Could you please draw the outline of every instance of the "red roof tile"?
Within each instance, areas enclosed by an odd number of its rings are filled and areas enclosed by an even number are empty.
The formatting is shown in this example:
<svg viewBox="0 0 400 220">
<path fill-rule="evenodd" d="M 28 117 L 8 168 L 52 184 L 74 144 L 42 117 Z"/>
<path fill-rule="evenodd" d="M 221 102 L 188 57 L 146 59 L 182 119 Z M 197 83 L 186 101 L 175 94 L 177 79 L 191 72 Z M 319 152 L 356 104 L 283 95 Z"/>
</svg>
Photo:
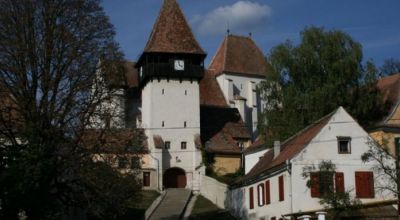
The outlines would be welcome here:
<svg viewBox="0 0 400 220">
<path fill-rule="evenodd" d="M 378 121 L 377 126 L 398 126 L 400 125 L 400 121 L 396 119 L 393 119 L 393 116 L 399 107 L 400 101 L 400 73 L 398 73 L 380 79 L 377 83 L 377 87 L 382 95 L 383 101 L 389 108 L 388 114 L 379 122 Z"/>
<path fill-rule="evenodd" d="M 164 3 L 161 9 L 146 46 L 143 52 L 157 52 L 178 53 L 201 54 L 205 54 L 205 53 L 196 40 L 176 0 L 164 0 Z"/>
<path fill-rule="evenodd" d="M 211 71 L 205 71 L 204 77 L 203 78 L 200 82 L 200 104 L 203 105 L 208 105 L 224 107 L 228 107 L 223 94 L 215 77 L 215 74 Z"/>
<path fill-rule="evenodd" d="M 274 152 L 273 150 L 266 152 L 264 156 L 260 160 L 250 171 L 247 175 L 242 178 L 241 181 L 251 179 L 256 177 L 260 174 L 266 171 L 283 163 L 287 160 L 291 159 L 303 150 L 321 130 L 329 121 L 331 117 L 335 112 L 335 111 L 317 121 L 304 129 L 288 139 L 282 143 L 280 153 L 274 160 L 273 156 Z"/>
<path fill-rule="evenodd" d="M 89 149 L 97 149 L 106 153 L 114 153 L 123 152 L 126 150 L 133 150 L 132 153 L 145 153 L 148 151 L 147 146 L 147 141 L 145 137 L 144 131 L 141 129 L 112 129 L 108 130 L 100 129 L 88 129 L 82 134 L 80 143 Z M 137 144 L 141 146 L 132 146 Z M 135 141 L 140 140 L 140 143 Z"/>
<path fill-rule="evenodd" d="M 231 153 L 233 154 L 240 153 L 240 150 L 237 144 L 237 140 L 247 140 L 251 138 L 251 137 L 244 123 L 241 118 L 240 114 L 236 108 L 223 107 L 213 106 L 204 106 L 204 105 L 200 107 L 201 126 L 201 139 L 205 144 L 208 151 L 222 153 Z"/>
<path fill-rule="evenodd" d="M 384 100 L 384 102 L 389 101 L 396 104 L 399 99 L 400 91 L 400 73 L 398 73 L 380 79 L 377 83 L 377 88 L 380 90 Z"/>
<path fill-rule="evenodd" d="M 264 55 L 254 42 L 250 37 L 244 37 L 231 35 L 227 35 L 217 51 L 210 64 L 208 69 L 215 71 L 216 74 L 220 74 L 224 72 L 249 75 L 260 77 L 264 77 L 267 72 L 267 63 Z"/>
</svg>

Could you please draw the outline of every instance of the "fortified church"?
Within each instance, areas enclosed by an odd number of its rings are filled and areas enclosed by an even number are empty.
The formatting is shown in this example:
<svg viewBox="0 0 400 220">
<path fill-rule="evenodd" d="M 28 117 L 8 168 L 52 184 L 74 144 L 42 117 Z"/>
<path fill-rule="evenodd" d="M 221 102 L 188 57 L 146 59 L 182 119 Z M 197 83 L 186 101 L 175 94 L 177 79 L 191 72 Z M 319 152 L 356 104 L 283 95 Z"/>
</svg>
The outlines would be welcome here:
<svg viewBox="0 0 400 220">
<path fill-rule="evenodd" d="M 114 120 L 113 126 L 120 129 L 143 128 L 147 137 L 147 147 L 150 152 L 141 158 L 143 184 L 144 188 L 189 188 L 195 191 L 199 190 L 201 182 L 201 176 L 205 174 L 205 166 L 202 159 L 202 148 L 214 156 L 214 171 L 218 174 L 232 173 L 243 167 L 243 152 L 250 147 L 257 136 L 257 123 L 262 103 L 256 89 L 257 85 L 265 78 L 266 68 L 266 62 L 263 54 L 250 37 L 226 35 L 207 69 L 204 65 L 205 52 L 196 40 L 176 0 L 165 0 L 143 52 L 137 61 L 125 63 L 125 79 L 120 86 L 120 91 L 115 98 L 117 102 L 122 103 L 119 107 L 124 116 Z"/>
</svg>

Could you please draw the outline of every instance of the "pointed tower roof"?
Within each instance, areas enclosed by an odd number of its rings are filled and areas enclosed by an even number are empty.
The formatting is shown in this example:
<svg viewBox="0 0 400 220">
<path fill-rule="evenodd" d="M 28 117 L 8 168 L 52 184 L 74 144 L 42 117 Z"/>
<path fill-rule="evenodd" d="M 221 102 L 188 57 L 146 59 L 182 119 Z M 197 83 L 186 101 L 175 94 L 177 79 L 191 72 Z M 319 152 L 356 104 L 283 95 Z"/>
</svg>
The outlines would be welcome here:
<svg viewBox="0 0 400 220">
<path fill-rule="evenodd" d="M 267 63 L 264 55 L 260 49 L 250 37 L 246 37 L 231 35 L 227 35 L 214 56 L 210 64 L 208 69 L 220 74 L 224 72 L 237 74 L 250 75 L 261 77 L 265 77 L 267 70 Z"/>
<path fill-rule="evenodd" d="M 205 54 L 205 53 L 196 40 L 176 0 L 165 0 L 162 7 L 146 46 L 143 52 L 156 52 L 177 53 L 200 54 Z"/>
</svg>

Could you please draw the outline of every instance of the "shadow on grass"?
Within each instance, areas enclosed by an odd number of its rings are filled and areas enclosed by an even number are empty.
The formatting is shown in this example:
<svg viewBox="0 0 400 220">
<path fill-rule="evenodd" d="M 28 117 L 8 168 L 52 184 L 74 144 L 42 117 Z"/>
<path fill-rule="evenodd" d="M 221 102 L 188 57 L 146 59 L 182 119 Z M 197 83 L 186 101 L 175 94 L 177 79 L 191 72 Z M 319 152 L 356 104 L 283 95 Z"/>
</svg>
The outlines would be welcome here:
<svg viewBox="0 0 400 220">
<path fill-rule="evenodd" d="M 189 218 L 191 220 L 211 219 L 214 220 L 214 219 L 219 220 L 235 220 L 235 219 L 228 211 L 220 209 L 216 206 L 210 201 L 203 197 L 203 196 L 199 195 L 194 206 L 191 214 Z"/>
</svg>

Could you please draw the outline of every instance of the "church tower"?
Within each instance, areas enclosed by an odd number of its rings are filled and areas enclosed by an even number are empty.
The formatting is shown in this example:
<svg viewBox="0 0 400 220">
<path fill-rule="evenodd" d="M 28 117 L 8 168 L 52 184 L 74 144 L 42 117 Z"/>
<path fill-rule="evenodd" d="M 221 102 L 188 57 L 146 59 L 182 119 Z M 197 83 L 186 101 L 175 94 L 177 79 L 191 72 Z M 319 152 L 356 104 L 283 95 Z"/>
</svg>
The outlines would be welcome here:
<svg viewBox="0 0 400 220">
<path fill-rule="evenodd" d="M 153 170 L 147 173 L 153 181 L 157 181 L 158 187 L 175 188 L 188 188 L 199 191 L 199 176 L 205 172 L 201 165 L 202 158 L 200 148 L 200 117 L 199 82 L 204 73 L 204 59 L 206 55 L 196 40 L 176 0 L 165 0 L 147 43 L 147 44 L 136 65 L 139 71 L 142 94 L 142 126 L 146 131 Z"/>
</svg>

